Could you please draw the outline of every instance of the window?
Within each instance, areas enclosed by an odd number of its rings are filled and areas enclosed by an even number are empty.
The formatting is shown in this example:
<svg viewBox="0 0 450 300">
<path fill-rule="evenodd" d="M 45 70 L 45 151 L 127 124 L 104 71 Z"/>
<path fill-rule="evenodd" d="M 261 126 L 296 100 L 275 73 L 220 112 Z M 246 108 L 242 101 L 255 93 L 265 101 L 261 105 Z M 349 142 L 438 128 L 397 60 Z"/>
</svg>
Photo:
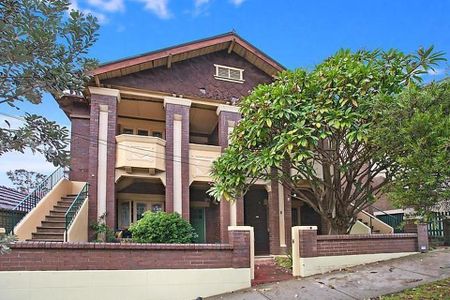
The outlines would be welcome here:
<svg viewBox="0 0 450 300">
<path fill-rule="evenodd" d="M 243 83 L 244 81 L 243 75 L 244 69 L 235 68 L 226 66 L 220 65 L 215 64 L 215 73 L 214 77 L 219 80 L 223 80 L 228 81 L 239 83 Z"/>
<path fill-rule="evenodd" d="M 159 202 L 158 204 L 153 204 L 151 208 L 151 211 L 154 213 L 162 211 L 162 206 Z"/>
<path fill-rule="evenodd" d="M 136 203 L 136 220 L 140 220 L 142 217 L 144 213 L 147 209 L 147 207 L 146 203 L 138 203 L 140 202 Z"/>
<path fill-rule="evenodd" d="M 153 131 L 152 134 L 153 138 L 154 137 L 162 138 L 162 132 L 157 131 Z"/>
<path fill-rule="evenodd" d="M 134 130 L 130 128 L 123 128 L 122 130 L 122 134 L 134 134 Z"/>
<path fill-rule="evenodd" d="M 137 134 L 143 136 L 148 136 L 148 130 L 138 129 Z"/>
</svg>

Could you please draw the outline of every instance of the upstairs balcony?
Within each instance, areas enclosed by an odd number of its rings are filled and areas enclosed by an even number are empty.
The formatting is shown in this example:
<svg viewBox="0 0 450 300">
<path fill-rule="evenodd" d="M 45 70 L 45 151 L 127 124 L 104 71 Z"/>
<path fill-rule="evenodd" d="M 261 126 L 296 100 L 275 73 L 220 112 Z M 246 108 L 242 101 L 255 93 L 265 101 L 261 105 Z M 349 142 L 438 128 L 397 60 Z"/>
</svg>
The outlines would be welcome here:
<svg viewBox="0 0 450 300">
<path fill-rule="evenodd" d="M 212 145 L 197 144 L 189 143 L 189 157 L 190 183 L 197 181 L 211 181 L 210 175 L 212 164 L 221 154 L 221 147 Z"/>
<path fill-rule="evenodd" d="M 133 168 L 140 169 L 148 169 L 150 174 L 153 174 L 165 171 L 165 147 L 166 141 L 158 137 L 127 134 L 122 134 L 117 136 L 116 137 L 117 146 L 116 155 L 116 168 L 122 169 L 131 172 Z"/>
</svg>

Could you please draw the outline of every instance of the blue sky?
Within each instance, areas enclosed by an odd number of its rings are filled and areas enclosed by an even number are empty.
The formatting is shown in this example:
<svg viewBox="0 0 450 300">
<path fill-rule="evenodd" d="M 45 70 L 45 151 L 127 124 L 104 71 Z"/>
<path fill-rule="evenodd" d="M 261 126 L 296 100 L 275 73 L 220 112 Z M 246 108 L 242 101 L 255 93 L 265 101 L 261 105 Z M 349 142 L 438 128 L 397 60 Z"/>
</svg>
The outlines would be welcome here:
<svg viewBox="0 0 450 300">
<path fill-rule="evenodd" d="M 96 15 L 101 23 L 99 40 L 91 50 L 90 55 L 104 62 L 142 53 L 177 44 L 211 36 L 234 30 L 244 38 L 288 68 L 292 69 L 300 67 L 310 69 L 341 48 L 359 49 L 396 48 L 406 52 L 416 51 L 420 46 L 434 45 L 437 50 L 446 52 L 446 56 L 450 61 L 450 0 L 436 1 L 400 0 L 379 1 L 317 1 L 295 0 L 277 1 L 255 0 L 82 0 L 72 0 L 72 7 Z M 37 155 L 10 153 L 0 157 L 0 185 L 10 185 L 5 173 L 9 169 L 23 168 L 48 173 L 54 168 Z M 41 114 L 66 126 L 70 126 L 69 121 L 59 108 L 54 100 L 47 96 L 41 105 L 22 104 L 20 112 L 0 104 L 0 112 L 15 115 L 22 115 L 25 111 Z M 449 74 L 449 64 L 445 63 L 437 69 L 435 73 L 427 76 L 426 80 L 439 79 Z M 0 116 L 0 127 L 4 124 Z"/>
</svg>

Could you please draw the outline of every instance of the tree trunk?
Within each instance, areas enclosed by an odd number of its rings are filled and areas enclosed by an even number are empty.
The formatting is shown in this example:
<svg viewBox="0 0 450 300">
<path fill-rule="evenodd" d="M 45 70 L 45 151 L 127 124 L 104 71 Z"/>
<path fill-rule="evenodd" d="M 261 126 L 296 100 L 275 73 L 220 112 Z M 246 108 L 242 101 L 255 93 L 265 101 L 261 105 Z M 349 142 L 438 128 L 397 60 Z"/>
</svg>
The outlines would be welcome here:
<svg viewBox="0 0 450 300">
<path fill-rule="evenodd" d="M 346 216 L 342 216 L 336 215 L 335 219 L 329 216 L 324 216 L 325 221 L 327 224 L 327 234 L 330 235 L 337 235 L 348 234 L 350 231 L 355 222 L 351 220 L 352 218 Z"/>
</svg>

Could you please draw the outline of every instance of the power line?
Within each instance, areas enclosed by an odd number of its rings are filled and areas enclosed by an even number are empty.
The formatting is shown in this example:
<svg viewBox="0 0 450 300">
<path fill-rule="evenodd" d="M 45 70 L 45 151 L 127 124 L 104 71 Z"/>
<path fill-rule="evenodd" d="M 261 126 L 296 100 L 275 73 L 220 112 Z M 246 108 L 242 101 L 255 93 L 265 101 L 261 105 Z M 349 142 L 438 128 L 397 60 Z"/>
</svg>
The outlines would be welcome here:
<svg viewBox="0 0 450 300">
<path fill-rule="evenodd" d="M 108 145 L 109 144 L 122 149 L 131 153 L 142 155 L 146 153 L 138 152 L 136 150 L 144 151 L 154 153 L 155 157 L 160 159 L 169 160 L 173 162 L 177 162 L 193 166 L 202 167 L 206 167 L 205 165 L 193 164 L 195 163 L 181 161 L 182 157 L 180 156 L 175 156 L 173 153 L 168 159 L 167 155 L 162 156 L 158 156 L 159 153 L 153 150 L 129 145 L 123 145 L 119 144 L 114 141 L 102 140 L 92 140 L 88 137 L 84 135 L 78 134 L 80 133 L 71 132 L 71 135 L 74 135 L 90 143 L 96 142 L 100 143 L 104 145 Z M 0 115 L 6 116 L 12 118 L 22 121 L 24 121 L 23 117 L 11 115 L 3 113 L 0 113 Z M 207 162 L 212 162 L 207 159 L 198 158 L 194 159 Z M 175 159 L 179 158 L 180 160 Z"/>
</svg>

